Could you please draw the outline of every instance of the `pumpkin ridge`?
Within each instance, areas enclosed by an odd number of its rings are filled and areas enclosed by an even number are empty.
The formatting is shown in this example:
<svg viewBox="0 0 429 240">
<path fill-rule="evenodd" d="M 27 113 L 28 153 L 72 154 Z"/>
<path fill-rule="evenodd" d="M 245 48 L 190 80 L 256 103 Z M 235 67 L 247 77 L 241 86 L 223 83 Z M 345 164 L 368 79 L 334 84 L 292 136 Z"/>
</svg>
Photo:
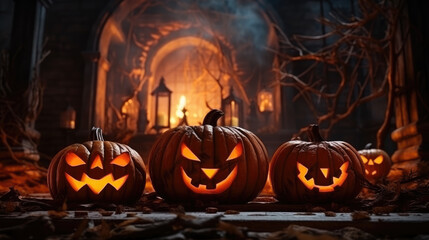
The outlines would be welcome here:
<svg viewBox="0 0 429 240">
<path fill-rule="evenodd" d="M 256 181 L 256 187 L 253 187 L 253 191 L 251 196 L 255 196 L 252 198 L 255 198 L 265 185 L 267 180 L 268 168 L 268 157 L 269 156 L 265 155 L 266 149 L 261 147 L 258 140 L 259 138 L 251 132 L 241 128 L 238 128 L 238 131 L 246 137 L 250 142 L 252 146 L 256 146 L 255 147 L 250 149 L 253 151 L 252 155 L 256 156 L 257 159 L 256 164 L 256 169 L 258 169 L 256 179 L 262 178 L 266 179 L 262 182 L 260 181 Z M 259 162 L 262 157 L 265 163 L 266 163 L 267 169 L 260 169 L 265 167 Z M 259 156 L 258 152 L 263 152 L 261 153 L 265 156 Z M 262 174 L 261 173 L 267 173 L 265 174 L 260 175 Z M 260 183 L 260 185 L 257 184 Z"/>
<path fill-rule="evenodd" d="M 278 177 L 283 175 L 283 173 L 284 169 L 293 150 L 297 145 L 293 144 L 290 144 L 290 142 L 285 142 L 287 143 L 282 144 L 276 152 L 275 152 L 270 165 L 270 172 L 272 172 L 270 176 L 273 189 L 274 192 L 284 192 L 283 186 L 285 186 L 285 185 L 282 181 L 281 183 L 281 178 Z M 287 156 L 283 156 L 284 153 Z M 286 182 L 286 178 L 284 178 L 285 180 Z M 280 181 L 280 184 L 276 184 L 279 183 Z M 290 152 L 285 152 L 288 151 Z"/>
<path fill-rule="evenodd" d="M 181 132 L 181 135 L 177 133 L 173 136 L 180 135 L 177 137 L 178 141 L 173 146 L 175 147 L 176 151 L 176 153 L 172 156 L 181 156 L 180 144 L 184 143 L 188 136 L 185 132 Z M 174 161 L 174 163 L 172 169 L 171 168 L 172 172 L 173 179 L 182 179 L 181 177 L 181 173 L 180 169 L 182 165 L 183 159 L 185 157 L 181 157 L 182 161 Z M 179 195 L 183 194 L 183 190 L 185 194 L 190 192 L 189 190 L 184 188 L 180 185 L 179 181 L 173 181 L 172 189 L 168 191 L 174 193 L 174 195 L 181 194 Z M 169 196 L 169 198 L 173 198 L 176 196 Z M 164 182 L 165 185 L 168 185 L 168 182 Z M 178 159 L 174 157 L 173 159 Z M 190 127 L 186 127 L 184 128 L 188 128 Z M 192 137 L 191 140 L 193 139 Z"/>
<path fill-rule="evenodd" d="M 354 152 L 352 146 L 348 144 L 343 144 L 346 142 L 338 141 L 337 142 L 333 142 L 337 148 L 338 149 L 342 151 L 343 155 L 343 157 L 347 159 L 347 160 L 351 166 L 348 169 L 349 176 L 345 183 L 346 184 L 345 189 L 347 190 L 347 194 L 353 195 L 357 195 L 360 191 L 361 189 L 361 184 L 357 181 L 355 176 L 357 175 L 356 171 L 357 167 L 356 164 L 360 165 L 360 163 L 358 163 L 351 157 L 353 156 L 357 157 Z M 350 179 L 355 179 L 355 181 L 350 181 Z"/>
<path fill-rule="evenodd" d="M 244 174 L 246 177 L 247 173 L 247 162 L 243 159 L 242 158 L 243 162 L 238 162 L 236 163 L 239 169 L 239 173 L 238 173 L 234 182 L 231 186 L 227 191 L 228 191 L 226 196 L 225 199 L 229 199 L 233 193 L 232 194 L 233 189 L 241 189 L 241 191 L 239 195 L 238 193 L 239 198 L 242 198 L 245 191 L 246 186 L 243 187 L 239 186 L 243 183 L 241 178 L 243 174 L 240 174 L 244 172 L 244 169 L 246 170 L 246 174 Z M 246 144 L 243 140 L 242 137 L 235 131 L 237 130 L 232 127 L 231 127 L 226 126 L 222 127 L 224 131 L 229 131 L 234 137 L 234 139 L 237 139 L 237 143 L 240 142 L 243 144 L 243 150 L 242 155 L 246 156 Z M 229 149 L 227 145 L 227 150 L 229 153 L 233 149 Z M 243 166 L 245 166 L 245 167 L 243 170 Z M 227 170 L 231 170 L 233 169 L 229 169 Z M 228 143 L 225 144 L 229 145 Z"/>
<path fill-rule="evenodd" d="M 343 144 L 342 147 L 339 149 L 345 152 L 344 155 L 347 157 L 350 164 L 351 165 L 348 170 L 350 177 L 348 177 L 346 183 L 345 181 L 347 192 L 346 194 L 355 195 L 356 195 L 360 192 L 361 188 L 360 187 L 360 183 L 356 181 L 356 176 L 355 178 L 356 172 L 356 167 L 357 169 L 356 163 L 353 159 L 351 153 L 355 154 L 354 153 L 352 149 L 346 145 L 346 147 L 345 148 Z M 357 189 L 357 187 L 353 188 L 349 186 L 351 185 L 358 185 L 358 192 L 357 190 L 353 191 L 353 189 Z M 337 143 L 337 145 L 340 145 L 340 143 Z M 352 182 L 351 179 L 355 181 Z"/>
<path fill-rule="evenodd" d="M 177 150 L 172 156 L 169 155 L 169 151 L 164 151 L 160 150 L 158 154 L 160 154 L 156 158 L 159 163 L 155 163 L 159 165 L 157 176 L 162 176 L 161 182 L 161 186 L 155 186 L 157 191 L 163 194 L 169 191 L 175 192 L 176 188 L 173 186 L 169 186 L 165 179 L 169 177 L 162 174 L 163 169 L 161 168 L 165 167 L 170 170 L 165 173 L 173 178 L 177 175 L 174 171 L 174 167 L 179 164 L 171 157 L 177 154 Z M 171 146 L 173 148 L 180 149 L 176 147 L 181 142 L 183 138 L 186 134 L 185 135 L 182 127 L 181 129 L 176 132 L 171 131 L 173 137 L 167 138 L 162 138 L 162 149 L 169 149 L 166 147 Z M 186 129 L 186 125 L 184 128 Z"/>
<path fill-rule="evenodd" d="M 293 162 L 293 166 L 290 167 L 293 167 L 293 177 L 295 194 L 292 196 L 305 196 L 307 195 L 305 191 L 304 187 L 296 187 L 297 182 L 298 182 L 298 184 L 302 185 L 304 184 L 300 181 L 297 181 L 297 177 L 295 176 L 298 176 L 297 164 L 295 163 L 302 162 L 301 159 L 302 158 L 308 157 L 305 155 L 301 153 L 304 152 L 308 152 L 308 145 L 307 143 L 303 143 L 305 144 L 298 145 L 298 150 L 295 152 L 292 153 L 296 155 L 296 156 Z M 302 198 L 293 197 L 296 199 L 293 201 L 300 201 L 301 199 Z M 288 186 L 286 183 L 285 186 Z"/>
</svg>

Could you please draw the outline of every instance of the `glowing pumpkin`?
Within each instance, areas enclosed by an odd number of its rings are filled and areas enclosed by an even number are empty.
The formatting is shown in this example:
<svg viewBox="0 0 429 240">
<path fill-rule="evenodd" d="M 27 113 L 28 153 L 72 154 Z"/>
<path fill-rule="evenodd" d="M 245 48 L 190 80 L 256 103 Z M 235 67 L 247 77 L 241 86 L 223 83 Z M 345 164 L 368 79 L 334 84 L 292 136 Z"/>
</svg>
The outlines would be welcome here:
<svg viewBox="0 0 429 240">
<path fill-rule="evenodd" d="M 85 203 L 92 202 L 123 203 L 129 203 L 134 202 L 139 199 L 144 189 L 146 180 L 146 170 L 142 159 L 139 154 L 127 145 L 103 140 L 101 129 L 97 128 L 93 128 L 92 133 L 92 140 L 81 144 L 73 144 L 63 149 L 54 156 L 49 167 L 47 177 L 47 181 L 50 192 L 54 200 L 61 201 L 65 200 L 71 202 Z"/>
<path fill-rule="evenodd" d="M 382 179 L 386 177 L 390 171 L 392 164 L 392 162 L 388 154 L 384 151 L 380 149 L 371 148 L 371 144 L 367 144 L 365 149 L 357 151 L 359 153 L 365 168 L 365 175 L 366 179 L 372 182 L 375 182 Z"/>
<path fill-rule="evenodd" d="M 298 140 L 289 141 L 281 145 L 274 154 L 270 163 L 270 180 L 277 199 L 281 201 L 292 202 L 312 202 L 343 201 L 354 198 L 361 191 L 361 181 L 364 169 L 358 153 L 350 144 L 342 141 L 324 141 L 319 133 L 319 129 L 317 125 L 310 125 L 307 132 L 310 142 Z"/>
<path fill-rule="evenodd" d="M 166 200 L 173 202 L 186 202 L 198 200 L 236 203 L 247 202 L 255 198 L 265 185 L 268 173 L 268 160 L 266 148 L 257 136 L 249 131 L 239 127 L 216 126 L 217 121 L 224 113 L 218 110 L 213 110 L 206 115 L 202 126 L 181 126 L 167 131 L 158 138 L 151 150 L 149 157 L 149 172 L 153 186 L 157 193 Z"/>
</svg>

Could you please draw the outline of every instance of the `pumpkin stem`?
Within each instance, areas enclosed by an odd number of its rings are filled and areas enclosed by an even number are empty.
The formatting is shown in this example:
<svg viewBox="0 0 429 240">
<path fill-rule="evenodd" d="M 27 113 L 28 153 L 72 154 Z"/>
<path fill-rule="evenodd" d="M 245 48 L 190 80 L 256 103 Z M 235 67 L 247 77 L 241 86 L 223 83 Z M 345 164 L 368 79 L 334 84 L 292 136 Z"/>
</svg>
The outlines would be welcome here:
<svg viewBox="0 0 429 240">
<path fill-rule="evenodd" d="M 217 126 L 217 122 L 220 117 L 224 116 L 224 114 L 221 110 L 215 109 L 213 109 L 206 115 L 203 121 L 203 125 L 208 125 Z"/>
<path fill-rule="evenodd" d="M 102 130 L 101 128 L 93 127 L 92 128 L 90 134 L 90 139 L 93 141 L 104 141 L 103 134 L 102 135 Z"/>
<path fill-rule="evenodd" d="M 319 142 L 324 141 L 324 140 L 320 134 L 318 125 L 316 124 L 310 124 L 307 129 L 307 133 L 308 137 L 311 142 Z"/>
<path fill-rule="evenodd" d="M 371 149 L 372 147 L 372 143 L 369 143 L 365 145 L 364 149 Z"/>
</svg>

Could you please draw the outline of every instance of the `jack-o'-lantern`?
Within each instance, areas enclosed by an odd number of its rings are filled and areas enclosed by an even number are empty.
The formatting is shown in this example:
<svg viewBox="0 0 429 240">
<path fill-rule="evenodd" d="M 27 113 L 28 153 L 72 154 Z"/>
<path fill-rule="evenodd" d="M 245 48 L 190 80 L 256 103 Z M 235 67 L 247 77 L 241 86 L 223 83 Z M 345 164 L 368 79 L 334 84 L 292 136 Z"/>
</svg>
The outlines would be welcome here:
<svg viewBox="0 0 429 240">
<path fill-rule="evenodd" d="M 381 149 L 371 148 L 372 144 L 367 144 L 365 148 L 357 152 L 359 153 L 365 168 L 365 175 L 366 179 L 372 182 L 375 182 L 382 179 L 386 177 L 390 171 L 392 165 L 392 161 L 387 153 Z"/>
<path fill-rule="evenodd" d="M 139 199 L 144 189 L 146 180 L 146 170 L 142 159 L 138 153 L 127 145 L 103 140 L 101 129 L 97 128 L 93 128 L 91 133 L 92 135 L 92 140 L 81 144 L 73 144 L 63 149 L 54 156 L 50 164 L 47 176 L 47 182 L 52 196 L 55 200 L 82 203 L 96 202 L 115 203 L 129 203 L 134 202 Z"/>
<path fill-rule="evenodd" d="M 205 117 L 201 126 L 181 126 L 167 131 L 158 138 L 151 150 L 149 156 L 149 172 L 154 188 L 159 195 L 170 202 L 214 201 L 221 203 L 238 203 L 247 202 L 255 198 L 265 185 L 268 173 L 268 160 L 266 148 L 257 136 L 249 131 L 239 127 L 217 126 L 217 121 L 224 113 L 218 110 L 212 110 Z"/>
<path fill-rule="evenodd" d="M 283 144 L 277 149 L 272 158 L 270 165 L 270 180 L 277 199 L 281 201 L 290 202 L 314 202 L 345 201 L 353 198 L 360 192 L 364 169 L 358 153 L 350 144 L 342 141 L 324 141 L 320 135 L 318 125 L 309 125 L 307 132 L 310 141 L 292 140 Z"/>
</svg>

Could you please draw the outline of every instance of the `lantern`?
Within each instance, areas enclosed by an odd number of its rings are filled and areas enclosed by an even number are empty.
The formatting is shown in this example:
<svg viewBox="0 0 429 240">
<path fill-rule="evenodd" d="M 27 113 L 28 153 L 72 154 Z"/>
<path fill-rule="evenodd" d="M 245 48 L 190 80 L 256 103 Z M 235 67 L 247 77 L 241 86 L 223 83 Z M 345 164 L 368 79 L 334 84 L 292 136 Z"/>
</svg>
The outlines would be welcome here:
<svg viewBox="0 0 429 240">
<path fill-rule="evenodd" d="M 138 153 L 127 145 L 103 140 L 101 129 L 97 128 L 93 128 L 91 133 L 92 139 L 82 144 L 78 143 L 70 145 L 59 152 L 54 156 L 49 166 L 47 176 L 47 183 L 51 194 L 54 200 L 61 202 L 65 200 L 69 202 L 88 203 L 88 202 L 121 203 L 129 203 L 134 202 L 139 199 L 144 189 L 146 181 L 146 173 L 145 166 L 142 159 Z"/>
<path fill-rule="evenodd" d="M 165 85 L 165 81 L 164 77 L 161 77 L 159 84 L 152 92 L 151 95 L 155 97 L 155 122 L 153 128 L 159 133 L 161 129 L 168 128 L 170 128 L 170 117 L 171 101 L 171 97 L 172 91 Z"/>
<path fill-rule="evenodd" d="M 266 123 L 266 125 L 269 121 L 269 117 L 274 110 L 273 105 L 273 93 L 269 90 L 265 88 L 258 93 L 257 99 L 258 101 L 259 111 L 264 115 Z"/>
<path fill-rule="evenodd" d="M 324 141 L 320 135 L 318 125 L 309 125 L 307 132 L 310 142 L 298 140 L 289 141 L 281 145 L 274 154 L 270 163 L 270 178 L 272 186 L 278 200 L 288 202 L 315 202 L 344 201 L 352 199 L 359 193 L 362 187 L 361 182 L 363 178 L 364 167 L 359 155 L 355 149 L 348 143 L 341 141 Z"/>
<path fill-rule="evenodd" d="M 66 109 L 60 114 L 60 126 L 62 129 L 66 129 L 71 130 L 75 129 L 76 112 L 74 108 L 70 105 L 68 105 Z"/>
<path fill-rule="evenodd" d="M 384 150 L 370 147 L 373 145 L 370 143 L 365 146 L 365 149 L 359 150 L 358 153 L 359 153 L 365 168 L 365 175 L 366 179 L 372 182 L 376 182 L 385 178 L 389 174 L 392 164 L 392 162 L 388 154 Z"/>
<path fill-rule="evenodd" d="M 160 136 L 154 144 L 149 155 L 149 171 L 153 186 L 157 193 L 166 200 L 172 202 L 188 202 L 197 200 L 206 201 L 215 201 L 223 203 L 242 203 L 247 202 L 255 198 L 265 185 L 268 173 L 268 163 L 267 150 L 259 138 L 251 132 L 239 127 L 217 126 L 217 121 L 224 114 L 218 110 L 212 110 L 205 117 L 201 126 L 181 126 L 167 131 Z"/>
<path fill-rule="evenodd" d="M 241 99 L 236 96 L 235 95 L 232 87 L 230 87 L 230 91 L 229 96 L 222 100 L 222 108 L 225 114 L 223 121 L 223 125 L 228 126 L 235 126 L 235 127 L 244 125 L 243 124 L 243 104 Z"/>
</svg>

